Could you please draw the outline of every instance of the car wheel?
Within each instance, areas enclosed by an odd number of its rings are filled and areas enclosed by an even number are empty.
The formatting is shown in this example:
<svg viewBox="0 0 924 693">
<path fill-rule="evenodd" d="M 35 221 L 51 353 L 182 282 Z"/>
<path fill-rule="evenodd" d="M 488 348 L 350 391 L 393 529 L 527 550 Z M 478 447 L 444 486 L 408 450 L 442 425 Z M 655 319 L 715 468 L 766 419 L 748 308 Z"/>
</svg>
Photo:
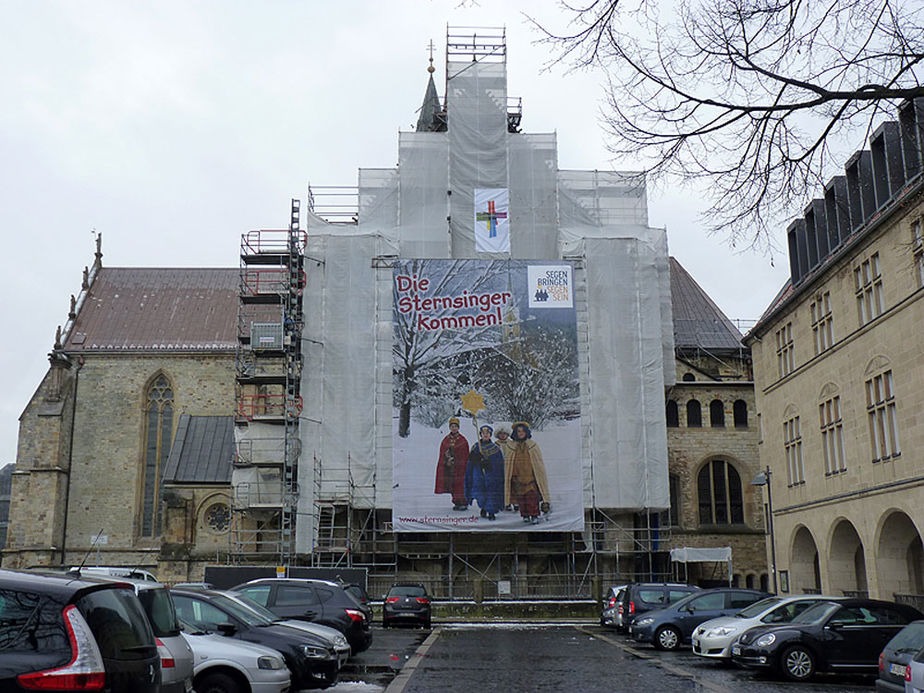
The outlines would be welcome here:
<svg viewBox="0 0 924 693">
<path fill-rule="evenodd" d="M 244 689 L 231 677 L 223 673 L 217 672 L 213 673 L 207 673 L 198 678 L 194 684 L 194 690 L 198 693 L 241 693 Z"/>
<path fill-rule="evenodd" d="M 798 645 L 794 645 L 789 647 L 782 653 L 780 661 L 782 672 L 786 678 L 795 681 L 807 681 L 812 677 L 815 671 L 815 664 L 813 655 L 809 650 L 802 646 Z"/>
<path fill-rule="evenodd" d="M 432 628 L 431 624 L 431 620 L 432 619 L 428 618 L 423 622 L 423 627 L 426 629 L 430 629 Z"/>
<path fill-rule="evenodd" d="M 681 634 L 674 626 L 663 626 L 656 631 L 654 638 L 654 645 L 657 649 L 670 651 L 675 650 L 679 647 L 681 640 Z"/>
</svg>

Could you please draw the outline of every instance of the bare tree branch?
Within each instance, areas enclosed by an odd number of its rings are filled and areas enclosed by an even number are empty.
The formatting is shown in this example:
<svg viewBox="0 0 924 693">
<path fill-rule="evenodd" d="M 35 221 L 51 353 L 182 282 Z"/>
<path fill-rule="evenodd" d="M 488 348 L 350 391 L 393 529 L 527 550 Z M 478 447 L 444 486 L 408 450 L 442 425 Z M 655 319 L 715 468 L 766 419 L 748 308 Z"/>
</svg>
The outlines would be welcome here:
<svg viewBox="0 0 924 693">
<path fill-rule="evenodd" d="M 921 74 L 924 51 L 924 4 L 911 0 L 678 0 L 671 10 L 651 0 L 589 0 L 583 5 L 560 3 L 569 22 L 564 31 L 533 23 L 556 50 L 556 60 L 576 68 L 602 67 L 607 75 L 605 124 L 611 154 L 630 157 L 652 177 L 666 176 L 707 182 L 711 205 L 705 214 L 710 230 L 722 232 L 734 246 L 740 243 L 766 250 L 772 247 L 772 233 L 803 208 L 841 162 L 835 155 L 861 146 L 857 133 L 869 134 L 884 114 L 891 115 L 902 100 L 924 96 Z"/>
</svg>

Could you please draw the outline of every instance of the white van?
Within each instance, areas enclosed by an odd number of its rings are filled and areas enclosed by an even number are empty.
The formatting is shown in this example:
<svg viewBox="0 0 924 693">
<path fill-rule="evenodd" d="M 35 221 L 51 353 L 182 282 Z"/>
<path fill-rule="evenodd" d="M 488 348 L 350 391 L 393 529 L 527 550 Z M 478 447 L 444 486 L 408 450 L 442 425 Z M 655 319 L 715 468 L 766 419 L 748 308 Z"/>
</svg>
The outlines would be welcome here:
<svg viewBox="0 0 924 693">
<path fill-rule="evenodd" d="M 89 576 L 128 578 L 153 582 L 158 582 L 157 578 L 150 572 L 143 569 L 124 566 L 73 566 L 68 570 L 68 574 L 75 574 Z"/>
</svg>

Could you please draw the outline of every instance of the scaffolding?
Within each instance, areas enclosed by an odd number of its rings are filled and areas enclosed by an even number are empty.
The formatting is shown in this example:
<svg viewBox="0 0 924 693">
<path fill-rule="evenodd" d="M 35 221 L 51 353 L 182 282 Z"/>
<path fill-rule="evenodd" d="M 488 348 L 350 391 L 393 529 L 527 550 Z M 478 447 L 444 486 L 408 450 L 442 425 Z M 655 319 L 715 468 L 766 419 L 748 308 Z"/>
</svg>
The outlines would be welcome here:
<svg viewBox="0 0 924 693">
<path fill-rule="evenodd" d="M 302 406 L 300 391 L 302 370 L 301 339 L 303 324 L 302 296 L 305 285 L 304 253 L 308 237 L 300 228 L 300 200 L 292 199 L 289 229 L 251 231 L 242 235 L 241 243 L 236 375 L 235 456 L 232 478 L 232 556 L 235 561 L 274 561 L 281 565 L 290 565 L 294 555 L 295 504 L 298 498 L 297 468 L 300 451 L 299 422 Z"/>
</svg>

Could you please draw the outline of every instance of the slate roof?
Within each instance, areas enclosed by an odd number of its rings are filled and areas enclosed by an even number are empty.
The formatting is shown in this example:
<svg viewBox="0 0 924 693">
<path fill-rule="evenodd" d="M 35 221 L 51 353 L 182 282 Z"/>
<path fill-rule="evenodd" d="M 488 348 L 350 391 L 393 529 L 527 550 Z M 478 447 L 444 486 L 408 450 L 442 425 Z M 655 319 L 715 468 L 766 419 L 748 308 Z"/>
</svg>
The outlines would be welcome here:
<svg viewBox="0 0 924 693">
<path fill-rule="evenodd" d="M 104 268 L 99 270 L 80 307 L 75 322 L 64 343 L 64 350 L 69 353 L 125 351 L 200 351 L 233 350 L 237 342 L 237 314 L 240 270 L 227 268 Z"/>
<path fill-rule="evenodd" d="M 706 293 L 686 271 L 674 257 L 670 257 L 670 276 L 675 348 L 680 350 L 691 349 L 703 349 L 713 352 L 724 350 L 738 350 L 744 348 L 741 342 L 742 335 Z"/>
<path fill-rule="evenodd" d="M 180 418 L 173 445 L 164 467 L 163 478 L 164 483 L 210 483 L 229 484 L 231 480 L 232 462 L 234 454 L 233 416 L 192 416 L 184 413 Z"/>
</svg>

